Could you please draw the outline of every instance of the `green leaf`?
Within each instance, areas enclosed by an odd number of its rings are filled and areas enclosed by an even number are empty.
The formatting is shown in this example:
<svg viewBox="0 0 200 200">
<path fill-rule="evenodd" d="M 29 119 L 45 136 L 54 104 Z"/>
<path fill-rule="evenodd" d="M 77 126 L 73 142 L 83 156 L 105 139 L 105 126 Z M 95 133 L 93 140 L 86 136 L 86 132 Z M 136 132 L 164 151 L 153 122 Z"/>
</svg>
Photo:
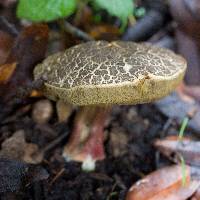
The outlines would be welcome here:
<svg viewBox="0 0 200 200">
<path fill-rule="evenodd" d="M 17 9 L 17 16 L 20 18 L 26 19 L 35 22 L 39 22 L 44 21 L 46 22 L 62 18 L 66 17 L 70 15 L 75 11 L 76 7 L 76 0 L 19 0 L 18 6 Z"/>
<path fill-rule="evenodd" d="M 100 7 L 98 8 L 104 9 L 111 15 L 115 16 L 121 19 L 122 23 L 122 26 L 125 26 L 127 23 L 128 17 L 131 15 L 133 15 L 134 9 L 134 5 L 133 0 L 94 0 L 95 6 Z"/>
</svg>

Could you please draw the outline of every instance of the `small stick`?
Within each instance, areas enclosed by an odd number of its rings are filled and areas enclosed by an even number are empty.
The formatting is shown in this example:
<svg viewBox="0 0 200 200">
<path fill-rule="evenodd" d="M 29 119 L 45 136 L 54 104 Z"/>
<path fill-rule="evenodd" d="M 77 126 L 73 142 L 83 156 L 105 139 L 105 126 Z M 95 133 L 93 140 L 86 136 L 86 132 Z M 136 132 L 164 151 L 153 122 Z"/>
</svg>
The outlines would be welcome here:
<svg viewBox="0 0 200 200">
<path fill-rule="evenodd" d="M 48 146 L 44 147 L 43 151 L 42 149 L 43 153 L 44 153 L 48 151 L 56 146 L 65 138 L 69 135 L 69 131 L 66 131 L 66 132 L 62 134 L 62 135 L 58 137 L 47 145 Z"/>
<path fill-rule="evenodd" d="M 71 24 L 65 20 L 60 20 L 59 23 L 63 29 L 63 30 L 72 34 L 78 37 L 79 38 L 80 38 L 86 41 L 93 41 L 94 39 L 88 34 L 79 29 Z"/>
<path fill-rule="evenodd" d="M 50 186 L 51 187 L 56 180 L 64 173 L 65 169 L 66 168 L 63 168 L 60 170 L 59 171 L 52 180 L 49 184 Z"/>
<path fill-rule="evenodd" d="M 8 21 L 4 16 L 0 16 L 0 29 L 4 30 L 10 34 L 15 37 L 18 36 L 19 33 L 15 26 Z"/>
</svg>

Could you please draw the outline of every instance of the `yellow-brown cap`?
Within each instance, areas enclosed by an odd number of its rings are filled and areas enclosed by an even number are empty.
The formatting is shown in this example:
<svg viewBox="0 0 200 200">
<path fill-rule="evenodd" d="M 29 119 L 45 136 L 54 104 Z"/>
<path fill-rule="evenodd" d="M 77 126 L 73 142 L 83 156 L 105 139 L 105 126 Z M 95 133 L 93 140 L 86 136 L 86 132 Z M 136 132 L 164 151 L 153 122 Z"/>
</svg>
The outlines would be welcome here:
<svg viewBox="0 0 200 200">
<path fill-rule="evenodd" d="M 50 98 L 54 100 L 61 99 L 66 102 L 78 105 L 92 105 L 115 104 L 134 104 L 151 102 L 167 95 L 180 83 L 184 76 L 187 64 L 185 59 L 169 50 L 142 43 L 141 44 L 132 42 L 115 41 L 110 43 L 105 41 L 93 41 L 74 46 L 68 49 L 64 52 L 60 52 L 49 57 L 44 60 L 43 63 L 36 66 L 34 72 L 35 79 L 45 75 L 47 78 L 43 89 L 45 94 Z"/>
</svg>

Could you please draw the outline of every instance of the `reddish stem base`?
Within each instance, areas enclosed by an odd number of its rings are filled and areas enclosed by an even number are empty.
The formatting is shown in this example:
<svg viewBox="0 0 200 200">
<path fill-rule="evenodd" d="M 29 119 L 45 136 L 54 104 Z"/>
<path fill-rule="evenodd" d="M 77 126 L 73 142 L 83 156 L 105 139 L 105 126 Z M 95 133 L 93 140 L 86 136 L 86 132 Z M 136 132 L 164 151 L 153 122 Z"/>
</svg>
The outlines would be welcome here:
<svg viewBox="0 0 200 200">
<path fill-rule="evenodd" d="M 104 148 L 103 146 L 104 138 L 104 134 L 103 134 L 105 122 L 108 114 L 110 110 L 109 108 L 98 107 L 92 106 L 88 107 L 84 106 L 86 107 L 81 107 L 79 112 L 76 117 L 74 126 L 69 142 L 64 148 L 63 156 L 68 160 L 73 160 L 83 162 L 83 164 L 86 162 L 95 163 L 96 160 L 101 160 L 105 158 Z"/>
</svg>

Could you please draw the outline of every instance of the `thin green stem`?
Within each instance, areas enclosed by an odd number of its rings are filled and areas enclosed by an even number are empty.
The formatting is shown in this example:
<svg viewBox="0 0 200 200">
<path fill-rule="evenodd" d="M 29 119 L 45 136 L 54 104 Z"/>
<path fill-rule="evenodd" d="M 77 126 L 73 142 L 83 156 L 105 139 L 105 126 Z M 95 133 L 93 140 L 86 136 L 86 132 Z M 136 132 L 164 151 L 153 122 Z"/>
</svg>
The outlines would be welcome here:
<svg viewBox="0 0 200 200">
<path fill-rule="evenodd" d="M 179 137 L 179 140 L 182 141 L 184 133 L 189 121 L 189 118 L 188 117 L 184 117 L 183 121 L 182 122 L 178 137 Z"/>
<path fill-rule="evenodd" d="M 186 184 L 186 166 L 185 161 L 182 155 L 180 155 L 181 166 L 182 172 L 182 186 L 184 187 Z"/>
</svg>

